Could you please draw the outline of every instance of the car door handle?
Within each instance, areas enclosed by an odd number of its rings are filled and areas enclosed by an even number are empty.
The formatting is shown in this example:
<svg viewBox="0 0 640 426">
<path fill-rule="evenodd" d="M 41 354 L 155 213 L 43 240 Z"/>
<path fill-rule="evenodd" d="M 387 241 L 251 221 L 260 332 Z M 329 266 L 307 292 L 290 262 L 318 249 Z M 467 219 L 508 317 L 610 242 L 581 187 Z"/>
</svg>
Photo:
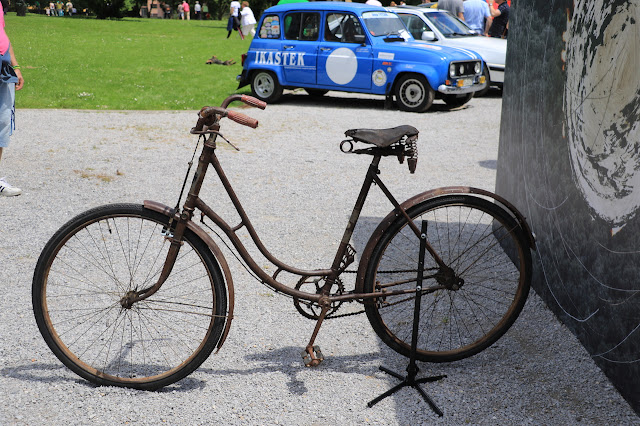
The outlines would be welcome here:
<svg viewBox="0 0 640 426">
<path fill-rule="evenodd" d="M 292 49 L 295 47 L 292 45 L 287 45 L 283 46 L 283 49 Z"/>
<path fill-rule="evenodd" d="M 333 49 L 329 47 L 328 47 L 320 47 L 320 50 L 323 51 L 329 51 Z"/>
</svg>

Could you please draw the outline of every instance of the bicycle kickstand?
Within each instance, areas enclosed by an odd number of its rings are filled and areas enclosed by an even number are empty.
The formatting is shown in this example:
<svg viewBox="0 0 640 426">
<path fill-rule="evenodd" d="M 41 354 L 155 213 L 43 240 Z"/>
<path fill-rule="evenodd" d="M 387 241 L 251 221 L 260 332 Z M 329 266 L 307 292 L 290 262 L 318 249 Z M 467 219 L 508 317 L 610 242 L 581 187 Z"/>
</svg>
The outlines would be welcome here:
<svg viewBox="0 0 640 426">
<path fill-rule="evenodd" d="M 305 366 L 310 367 L 316 367 L 325 359 L 318 345 L 314 345 L 315 340 L 322 324 L 330 307 L 329 301 L 321 301 L 322 309 L 309 342 L 305 349 L 301 353 Z"/>
</svg>

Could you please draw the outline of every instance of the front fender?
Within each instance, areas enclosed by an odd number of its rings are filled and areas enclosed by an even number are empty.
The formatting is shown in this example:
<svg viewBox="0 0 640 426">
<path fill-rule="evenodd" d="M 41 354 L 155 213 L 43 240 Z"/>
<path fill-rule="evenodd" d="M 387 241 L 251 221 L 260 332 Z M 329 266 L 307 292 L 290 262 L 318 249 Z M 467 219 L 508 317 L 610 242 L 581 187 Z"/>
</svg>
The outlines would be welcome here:
<svg viewBox="0 0 640 426">
<path fill-rule="evenodd" d="M 407 200 L 400 204 L 403 210 L 409 209 L 412 205 L 431 199 L 448 195 L 459 194 L 469 194 L 492 199 L 508 210 L 521 227 L 531 249 L 536 250 L 535 238 L 523 215 L 510 202 L 494 193 L 479 188 L 459 186 L 452 186 L 433 189 L 419 194 Z M 368 262 L 362 261 L 370 259 L 374 249 L 381 237 L 393 222 L 400 216 L 399 210 L 395 209 L 384 218 L 373 232 L 360 257 L 362 259 L 358 267 L 355 289 L 356 294 L 364 292 L 364 281 Z"/>
<path fill-rule="evenodd" d="M 393 85 L 391 85 L 387 94 L 389 95 L 394 93 L 396 83 L 399 77 L 405 74 L 409 73 L 423 75 L 427 80 L 429 84 L 434 91 L 437 91 L 439 86 L 445 81 L 440 78 L 439 74 L 436 69 L 430 66 L 417 66 L 414 64 L 399 64 L 395 69 L 396 73 L 393 80 Z"/>
<path fill-rule="evenodd" d="M 227 290 L 228 310 L 227 318 L 224 331 L 216 347 L 216 353 L 220 350 L 228 335 L 233 317 L 234 307 L 234 289 L 233 282 L 229 266 L 220 249 L 211 236 L 195 223 L 190 220 L 187 224 L 187 228 L 194 233 L 205 242 L 218 262 L 223 272 Z M 175 209 L 155 201 L 145 200 L 143 204 L 145 208 L 159 213 L 168 217 L 173 217 L 178 218 L 175 214 Z"/>
</svg>

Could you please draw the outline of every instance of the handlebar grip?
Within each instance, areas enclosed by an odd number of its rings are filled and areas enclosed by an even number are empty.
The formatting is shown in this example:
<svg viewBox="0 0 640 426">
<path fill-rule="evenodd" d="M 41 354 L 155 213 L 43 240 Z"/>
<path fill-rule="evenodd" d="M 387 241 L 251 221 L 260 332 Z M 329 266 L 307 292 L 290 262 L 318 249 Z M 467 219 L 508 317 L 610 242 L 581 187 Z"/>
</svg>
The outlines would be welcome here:
<svg viewBox="0 0 640 426">
<path fill-rule="evenodd" d="M 227 117 L 232 120 L 240 124 L 253 128 L 258 128 L 258 120 L 241 113 L 234 111 L 227 111 Z"/>
<path fill-rule="evenodd" d="M 241 101 L 251 106 L 259 108 L 263 110 L 266 108 L 267 104 L 266 102 L 262 101 L 250 96 L 246 95 L 242 95 L 241 97 Z"/>
</svg>

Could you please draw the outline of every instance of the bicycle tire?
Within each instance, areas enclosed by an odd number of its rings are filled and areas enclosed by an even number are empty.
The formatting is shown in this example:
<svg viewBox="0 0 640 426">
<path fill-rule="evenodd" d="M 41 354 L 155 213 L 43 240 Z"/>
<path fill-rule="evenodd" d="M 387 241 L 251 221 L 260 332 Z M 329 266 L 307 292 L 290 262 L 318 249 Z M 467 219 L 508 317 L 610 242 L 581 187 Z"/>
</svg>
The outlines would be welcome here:
<svg viewBox="0 0 640 426">
<path fill-rule="evenodd" d="M 145 288 L 156 282 L 165 260 L 169 241 L 165 238 L 169 217 L 133 204 L 116 204 L 93 208 L 73 218 L 56 232 L 45 246 L 37 263 L 33 279 L 32 300 L 36 323 L 46 343 L 60 361 L 78 375 L 95 384 L 155 390 L 181 380 L 200 366 L 216 346 L 224 328 L 227 305 L 226 289 L 219 265 L 205 243 L 191 231 L 185 231 L 182 245 L 172 272 L 157 293 L 127 309 L 119 302 L 128 291 Z"/>
<path fill-rule="evenodd" d="M 512 325 L 522 310 L 529 292 L 532 271 L 531 254 L 523 230 L 510 214 L 495 204 L 481 198 L 463 195 L 453 195 L 422 201 L 406 210 L 420 230 L 422 221 L 426 219 L 427 239 L 442 259 L 461 280 L 458 288 L 433 289 L 434 285 L 444 287 L 435 275 L 439 269 L 427 250 L 425 256 L 424 275 L 416 359 L 427 362 L 451 362 L 475 355 L 496 342 Z M 416 289 L 419 240 L 403 216 L 399 216 L 386 230 L 374 248 L 365 273 L 364 292 Z M 410 356 L 415 297 L 414 293 L 380 298 L 365 304 L 365 310 L 372 327 L 385 344 L 402 355 Z"/>
</svg>

